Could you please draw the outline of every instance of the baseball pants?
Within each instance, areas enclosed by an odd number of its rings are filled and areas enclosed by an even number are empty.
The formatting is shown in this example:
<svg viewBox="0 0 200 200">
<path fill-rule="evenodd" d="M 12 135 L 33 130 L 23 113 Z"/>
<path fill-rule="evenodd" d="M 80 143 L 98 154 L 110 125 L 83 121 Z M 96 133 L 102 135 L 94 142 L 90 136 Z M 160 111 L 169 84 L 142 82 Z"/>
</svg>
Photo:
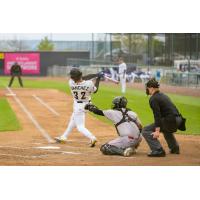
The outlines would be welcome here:
<svg viewBox="0 0 200 200">
<path fill-rule="evenodd" d="M 15 76 L 13 74 L 11 78 L 8 86 L 11 87 L 12 84 L 14 80 Z M 21 77 L 22 76 L 17 76 L 18 78 L 19 83 L 21 87 L 23 87 L 23 83 Z"/>
<path fill-rule="evenodd" d="M 126 74 L 125 76 L 121 75 L 119 76 L 120 80 L 121 88 L 121 92 L 124 93 L 126 92 Z"/>
<path fill-rule="evenodd" d="M 155 130 L 155 124 L 153 124 L 155 123 L 151 124 L 143 128 L 142 133 L 142 134 L 146 141 L 152 151 L 154 151 L 162 148 L 162 147 L 159 140 L 157 138 L 153 138 L 152 132 L 153 133 Z M 164 137 L 168 145 L 169 149 L 171 149 L 175 148 L 179 146 L 173 133 L 169 133 L 163 132 Z"/>
<path fill-rule="evenodd" d="M 86 128 L 85 127 L 85 112 L 76 112 L 78 113 L 73 113 L 71 117 L 70 121 L 66 130 L 63 135 L 63 136 L 67 138 L 70 133 L 72 132 L 73 128 L 75 128 L 76 127 L 78 131 L 82 133 L 83 135 L 92 140 L 97 138 Z"/>
<path fill-rule="evenodd" d="M 108 142 L 108 144 L 115 146 L 119 148 L 124 149 L 131 147 L 135 147 L 140 143 L 142 139 L 141 137 L 137 138 L 133 138 L 128 136 L 122 136 L 124 137 L 119 137 L 115 139 Z"/>
</svg>

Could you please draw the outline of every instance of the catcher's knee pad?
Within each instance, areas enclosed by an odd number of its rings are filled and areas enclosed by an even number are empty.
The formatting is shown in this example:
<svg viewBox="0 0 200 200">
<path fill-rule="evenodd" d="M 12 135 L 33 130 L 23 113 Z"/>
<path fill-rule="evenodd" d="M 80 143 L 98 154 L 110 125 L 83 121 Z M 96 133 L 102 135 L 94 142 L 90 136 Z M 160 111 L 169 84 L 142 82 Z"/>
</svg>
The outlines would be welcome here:
<svg viewBox="0 0 200 200">
<path fill-rule="evenodd" d="M 123 155 L 124 151 L 124 150 L 115 146 L 111 145 L 107 143 L 103 145 L 102 145 L 100 149 L 101 152 L 106 155 Z"/>
</svg>

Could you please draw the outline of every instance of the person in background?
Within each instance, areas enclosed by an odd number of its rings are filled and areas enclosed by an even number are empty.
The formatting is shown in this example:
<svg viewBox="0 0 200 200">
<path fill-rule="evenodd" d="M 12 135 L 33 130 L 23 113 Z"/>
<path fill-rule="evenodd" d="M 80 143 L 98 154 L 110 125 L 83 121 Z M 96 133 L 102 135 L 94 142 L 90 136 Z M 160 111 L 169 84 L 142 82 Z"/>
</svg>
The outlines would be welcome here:
<svg viewBox="0 0 200 200">
<path fill-rule="evenodd" d="M 11 77 L 8 87 L 12 87 L 11 86 L 13 82 L 15 77 L 17 76 L 18 78 L 19 83 L 21 87 L 23 87 L 23 83 L 21 78 L 22 74 L 22 69 L 20 65 L 19 65 L 16 61 L 11 67 L 10 71 Z"/>
<path fill-rule="evenodd" d="M 121 84 L 121 91 L 124 95 L 126 91 L 126 72 L 127 68 L 126 64 L 121 56 L 118 60 L 119 67 L 118 65 L 119 70 L 118 70 L 120 82 Z"/>
</svg>

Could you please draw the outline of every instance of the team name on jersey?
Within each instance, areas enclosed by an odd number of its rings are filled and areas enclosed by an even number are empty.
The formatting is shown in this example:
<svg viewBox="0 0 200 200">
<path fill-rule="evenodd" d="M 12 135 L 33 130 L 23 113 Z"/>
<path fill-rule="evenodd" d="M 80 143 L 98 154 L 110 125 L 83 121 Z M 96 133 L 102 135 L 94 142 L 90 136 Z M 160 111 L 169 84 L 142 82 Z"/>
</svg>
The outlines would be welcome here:
<svg viewBox="0 0 200 200">
<path fill-rule="evenodd" d="M 87 86 L 71 86 L 71 90 L 82 90 L 86 91 L 90 88 Z"/>
</svg>

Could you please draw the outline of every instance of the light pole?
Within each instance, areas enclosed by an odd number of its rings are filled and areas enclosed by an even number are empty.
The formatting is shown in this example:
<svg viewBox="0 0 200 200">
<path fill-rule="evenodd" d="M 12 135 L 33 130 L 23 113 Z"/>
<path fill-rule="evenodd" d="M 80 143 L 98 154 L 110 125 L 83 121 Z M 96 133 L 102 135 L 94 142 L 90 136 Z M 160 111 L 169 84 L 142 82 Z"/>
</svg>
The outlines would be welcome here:
<svg viewBox="0 0 200 200">
<path fill-rule="evenodd" d="M 111 63 L 113 59 L 112 52 L 112 33 L 110 33 L 110 57 Z"/>
<path fill-rule="evenodd" d="M 94 57 L 94 33 L 92 33 L 92 57 L 91 55 L 93 61 Z"/>
</svg>

